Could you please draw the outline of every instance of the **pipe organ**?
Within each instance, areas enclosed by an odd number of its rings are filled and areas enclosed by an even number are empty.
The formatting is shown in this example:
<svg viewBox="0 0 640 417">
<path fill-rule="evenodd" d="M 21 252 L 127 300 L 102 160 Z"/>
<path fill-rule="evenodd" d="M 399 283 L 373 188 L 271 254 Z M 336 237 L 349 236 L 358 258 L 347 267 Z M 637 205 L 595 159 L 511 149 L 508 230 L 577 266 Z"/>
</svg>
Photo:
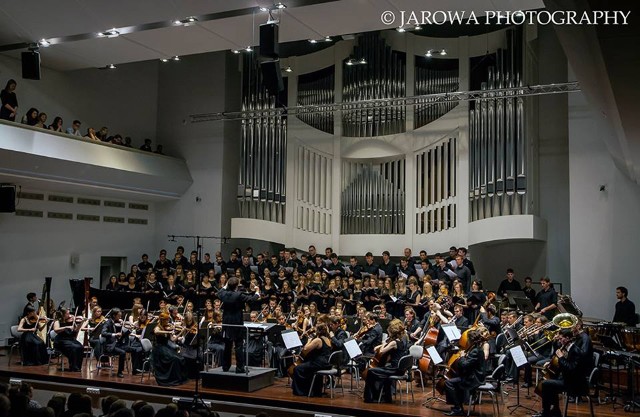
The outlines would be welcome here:
<svg viewBox="0 0 640 417">
<path fill-rule="evenodd" d="M 331 191 L 333 158 L 313 149 L 300 145 L 297 148 L 296 170 L 296 214 L 294 226 L 297 229 L 322 234 L 330 234 L 332 217 L 332 198 Z"/>
<path fill-rule="evenodd" d="M 416 214 L 416 234 L 426 234 L 445 230 L 456 227 L 456 208 L 457 146 L 457 138 L 448 138 L 428 148 L 415 154 Z"/>
<path fill-rule="evenodd" d="M 405 157 L 399 159 L 379 163 L 367 162 L 343 161 L 342 168 L 341 207 L 341 234 L 405 234 Z"/>
<path fill-rule="evenodd" d="M 299 106 L 319 106 L 321 110 L 323 105 L 329 105 L 334 103 L 335 77 L 335 67 L 333 66 L 307 74 L 300 75 L 298 81 L 298 91 L 297 102 Z M 332 111 L 316 112 L 308 114 L 303 114 L 296 116 L 303 122 L 314 128 L 330 134 L 334 134 L 334 115 Z"/>
<path fill-rule="evenodd" d="M 343 137 L 371 137 L 405 132 L 406 106 L 396 105 L 393 98 L 405 97 L 406 93 L 406 54 L 392 49 L 376 31 L 375 33 L 366 33 L 358 37 L 358 43 L 354 48 L 352 56 L 343 61 L 343 102 L 348 105 L 342 115 Z M 348 103 L 364 100 L 390 98 L 388 104 L 372 108 L 364 109 L 358 104 L 349 105 Z"/>
<path fill-rule="evenodd" d="M 238 191 L 237 197 L 239 202 L 241 217 L 250 218 L 285 223 L 286 182 L 287 122 L 286 117 L 278 116 L 272 116 L 262 112 L 258 118 L 249 113 L 249 117 L 244 118 L 241 122 L 241 155 Z M 257 67 L 257 63 L 253 57 L 244 58 L 242 102 L 242 109 L 256 112 L 276 108 L 276 97 L 269 94 L 262 83 L 261 74 Z"/>
<path fill-rule="evenodd" d="M 498 216 L 524 214 L 529 214 L 527 199 L 527 139 L 525 133 L 525 104 L 522 97 L 514 97 L 510 93 L 488 92 L 481 99 L 476 101 L 469 113 L 469 126 L 470 170 L 469 187 L 470 217 L 471 221 Z M 522 86 L 523 56 L 522 28 L 507 30 L 507 49 L 497 49 L 494 66 L 488 66 L 485 81 L 481 81 L 480 90 L 489 90 Z"/>
<path fill-rule="evenodd" d="M 435 59 L 427 60 L 421 57 L 417 57 L 416 60 L 414 81 L 415 95 L 423 95 L 439 93 L 455 92 L 459 90 L 459 79 L 458 60 L 448 59 Z M 417 129 L 439 118 L 453 109 L 459 104 L 456 102 L 450 102 L 430 103 L 425 99 L 420 99 L 414 107 L 414 128 Z M 451 67 L 451 66 L 455 67 L 451 69 L 445 67 Z"/>
</svg>

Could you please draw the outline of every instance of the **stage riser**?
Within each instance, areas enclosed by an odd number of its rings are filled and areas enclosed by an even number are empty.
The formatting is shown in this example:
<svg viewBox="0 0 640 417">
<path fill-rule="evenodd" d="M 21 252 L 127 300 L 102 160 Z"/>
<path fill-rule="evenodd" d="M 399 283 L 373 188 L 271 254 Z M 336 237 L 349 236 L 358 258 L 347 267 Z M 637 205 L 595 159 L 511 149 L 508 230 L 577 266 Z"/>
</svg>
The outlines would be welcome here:
<svg viewBox="0 0 640 417">
<path fill-rule="evenodd" d="M 248 375 L 244 373 L 238 374 L 235 373 L 235 367 L 231 367 L 230 372 L 223 372 L 221 368 L 216 368 L 208 371 L 204 371 L 200 373 L 203 387 L 227 390 L 241 392 L 253 392 L 270 386 L 274 384 L 276 369 L 270 368 L 256 368 L 252 367 Z"/>
</svg>

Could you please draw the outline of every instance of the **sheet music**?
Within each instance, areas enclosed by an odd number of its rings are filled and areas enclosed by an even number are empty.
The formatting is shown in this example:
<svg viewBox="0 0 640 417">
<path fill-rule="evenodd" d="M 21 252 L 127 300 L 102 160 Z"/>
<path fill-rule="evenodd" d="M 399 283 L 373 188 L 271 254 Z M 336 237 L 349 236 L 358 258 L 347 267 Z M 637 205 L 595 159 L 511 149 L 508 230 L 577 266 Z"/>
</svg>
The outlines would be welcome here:
<svg viewBox="0 0 640 417">
<path fill-rule="evenodd" d="M 453 278 L 457 278 L 457 276 L 454 271 L 448 270 L 443 271 L 450 277 Z"/>
<path fill-rule="evenodd" d="M 383 278 L 387 276 L 386 275 L 385 272 L 381 269 L 379 269 L 378 272 L 378 276 L 379 278 Z"/>
<path fill-rule="evenodd" d="M 290 350 L 302 346 L 302 343 L 297 332 L 294 330 L 286 330 L 281 332 L 281 335 L 286 348 L 286 349 Z"/>
<path fill-rule="evenodd" d="M 419 277 L 420 278 L 424 278 L 425 275 L 425 271 L 422 269 L 416 269 L 416 272 Z"/>
<path fill-rule="evenodd" d="M 447 338 L 451 341 L 459 340 L 461 337 L 461 333 L 460 331 L 455 324 L 446 324 L 448 325 L 443 325 L 441 326 Z"/>
<path fill-rule="evenodd" d="M 345 273 L 348 277 L 349 274 L 350 276 L 352 272 L 351 271 L 349 266 L 345 266 L 344 269 Z"/>
<path fill-rule="evenodd" d="M 324 260 L 323 261 L 326 266 L 327 266 L 331 265 L 332 261 L 330 259 L 326 259 Z"/>
<path fill-rule="evenodd" d="M 457 266 L 458 266 L 456 261 L 454 260 L 452 260 L 448 262 L 448 265 L 453 269 L 457 268 Z"/>
<path fill-rule="evenodd" d="M 214 270 L 216 275 L 220 275 L 222 272 L 221 267 L 218 265 L 214 265 Z"/>
<path fill-rule="evenodd" d="M 392 301 L 395 302 L 399 299 L 393 295 L 390 294 L 389 296 Z"/>
<path fill-rule="evenodd" d="M 409 278 L 408 277 L 408 275 L 400 271 L 399 272 L 399 276 L 405 279 Z"/>
<path fill-rule="evenodd" d="M 256 274 L 259 274 L 259 271 L 257 266 L 253 265 L 251 265 L 250 268 L 250 270 Z"/>
<path fill-rule="evenodd" d="M 417 270 L 422 270 L 422 266 L 421 263 L 415 263 L 414 266 L 414 270 L 415 268 L 417 272 Z"/>
<path fill-rule="evenodd" d="M 332 276 L 336 275 L 340 273 L 340 271 L 336 270 L 331 271 L 325 268 L 323 268 L 323 271 L 329 275 Z"/>
<path fill-rule="evenodd" d="M 427 348 L 427 352 L 428 352 L 434 365 L 437 365 L 443 362 L 442 358 L 439 354 L 434 346 L 431 346 Z"/>
<path fill-rule="evenodd" d="M 517 345 L 509 349 L 510 352 L 516 366 L 520 367 L 524 365 L 528 363 L 527 358 L 521 346 Z"/>
<path fill-rule="evenodd" d="M 362 352 L 356 340 L 354 339 L 349 339 L 344 342 L 344 346 L 351 360 L 362 355 Z"/>
</svg>

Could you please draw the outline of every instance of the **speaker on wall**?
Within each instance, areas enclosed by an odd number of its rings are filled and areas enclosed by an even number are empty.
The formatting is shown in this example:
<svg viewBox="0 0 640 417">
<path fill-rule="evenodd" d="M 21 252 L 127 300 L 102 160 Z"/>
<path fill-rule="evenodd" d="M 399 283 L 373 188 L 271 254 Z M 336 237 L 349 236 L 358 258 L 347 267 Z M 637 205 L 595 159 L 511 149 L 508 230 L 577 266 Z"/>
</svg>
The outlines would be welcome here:
<svg viewBox="0 0 640 417">
<path fill-rule="evenodd" d="M 40 57 L 39 52 L 35 51 L 31 51 L 27 52 L 22 52 L 21 56 L 22 62 L 22 78 L 25 79 L 40 80 Z"/>
<path fill-rule="evenodd" d="M 259 53 L 261 57 L 265 57 L 273 59 L 279 58 L 278 28 L 278 25 L 275 23 L 268 23 L 260 25 L 259 33 Z"/>
<path fill-rule="evenodd" d="M 263 83 L 266 88 L 270 94 L 275 95 L 284 90 L 284 85 L 281 72 L 279 59 L 274 61 L 265 61 L 260 64 L 261 67 Z"/>
<path fill-rule="evenodd" d="M 5 184 L 0 184 L 0 213 L 11 213 L 15 212 L 15 194 L 16 190 L 15 185 Z"/>
</svg>

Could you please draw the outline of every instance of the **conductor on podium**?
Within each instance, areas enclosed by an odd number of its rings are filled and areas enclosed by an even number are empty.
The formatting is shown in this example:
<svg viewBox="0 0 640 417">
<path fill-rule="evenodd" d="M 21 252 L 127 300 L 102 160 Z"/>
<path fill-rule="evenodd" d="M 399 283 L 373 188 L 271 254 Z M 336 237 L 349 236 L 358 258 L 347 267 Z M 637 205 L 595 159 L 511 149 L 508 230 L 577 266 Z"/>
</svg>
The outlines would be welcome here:
<svg viewBox="0 0 640 417">
<path fill-rule="evenodd" d="M 255 301 L 259 299 L 259 288 L 256 288 L 255 294 L 237 292 L 239 281 L 236 277 L 232 277 L 222 289 L 218 293 L 218 297 L 222 302 L 224 306 L 222 322 L 223 326 L 224 350 L 222 361 L 222 367 L 225 372 L 229 371 L 231 364 L 231 350 L 235 344 L 236 368 L 236 373 L 245 373 L 245 359 L 243 346 L 246 333 L 244 328 L 224 325 L 243 325 L 243 311 L 247 302 Z"/>
</svg>

